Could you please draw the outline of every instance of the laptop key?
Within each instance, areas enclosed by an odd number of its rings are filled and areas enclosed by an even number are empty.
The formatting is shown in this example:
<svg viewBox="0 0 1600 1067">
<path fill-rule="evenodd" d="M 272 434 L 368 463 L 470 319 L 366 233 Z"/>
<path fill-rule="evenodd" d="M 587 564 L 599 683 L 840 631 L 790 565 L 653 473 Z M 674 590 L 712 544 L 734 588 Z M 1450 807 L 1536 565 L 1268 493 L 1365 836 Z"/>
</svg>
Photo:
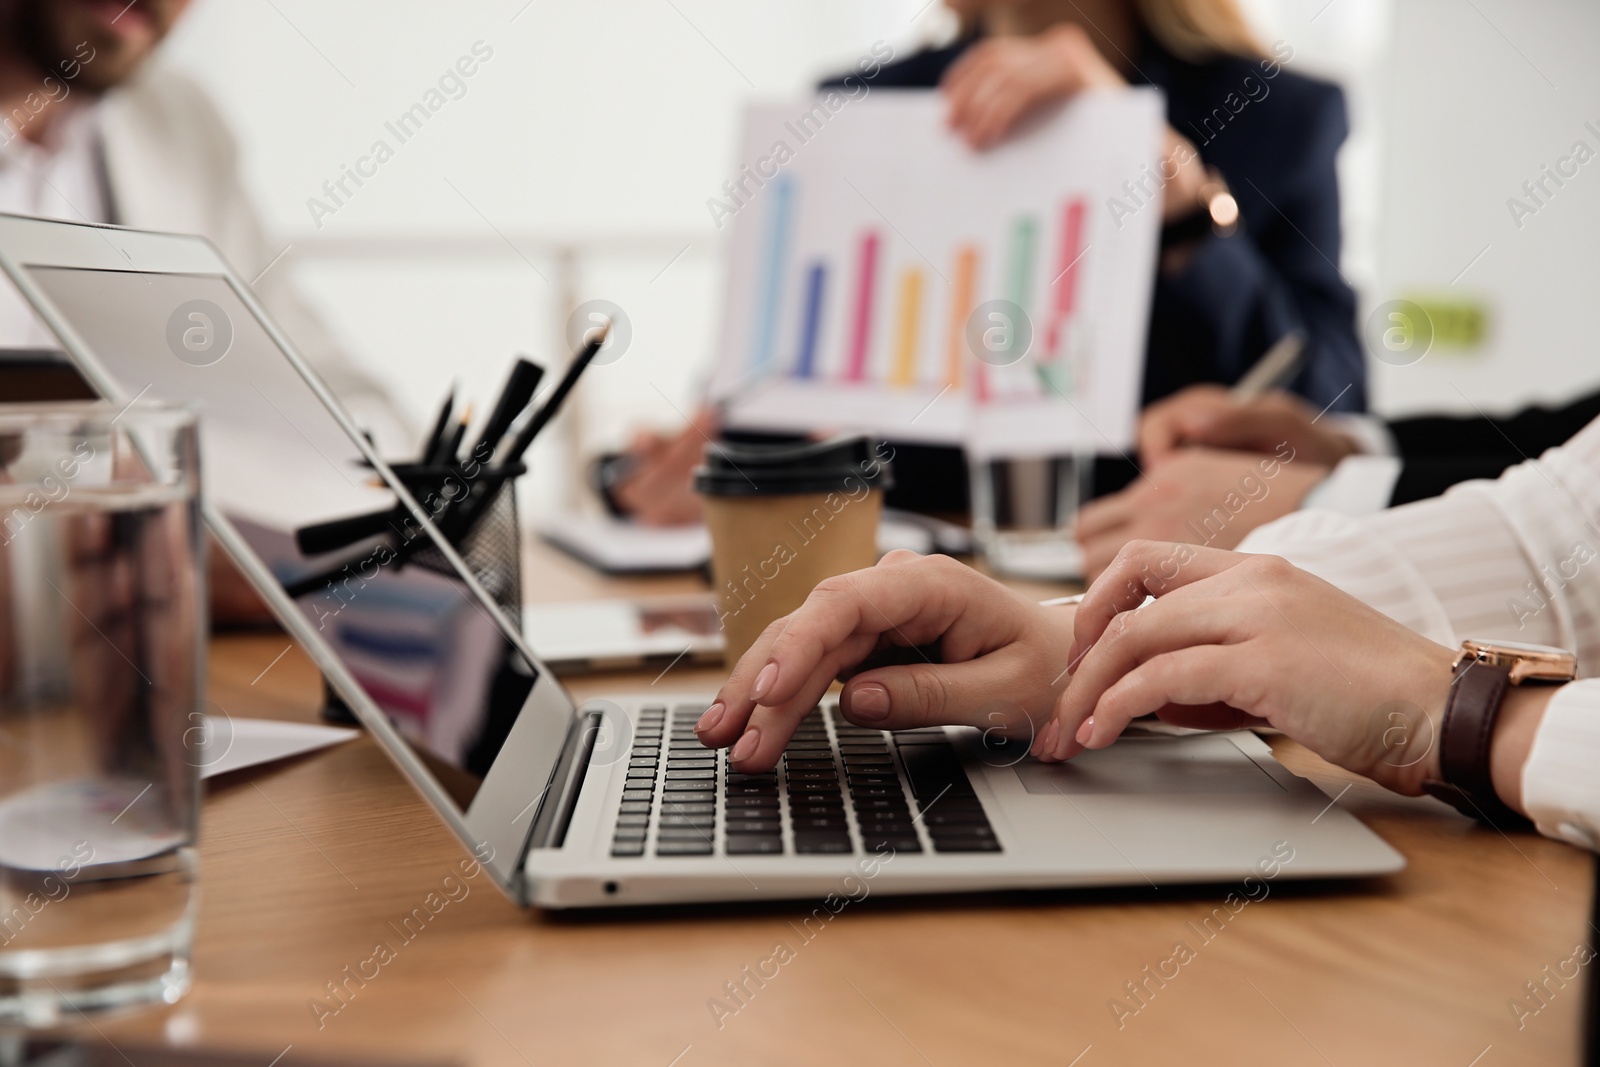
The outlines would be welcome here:
<svg viewBox="0 0 1600 1067">
<path fill-rule="evenodd" d="M 706 838 L 696 839 L 677 839 L 661 840 L 657 842 L 655 851 L 657 856 L 686 856 L 711 855 L 713 850 L 711 839 Z"/>
<path fill-rule="evenodd" d="M 919 839 L 914 836 L 882 836 L 870 837 L 864 836 L 865 847 L 870 852 L 883 852 L 887 850 L 896 853 L 920 853 L 924 851 L 923 847 Z"/>
<path fill-rule="evenodd" d="M 726 799 L 726 808 L 777 808 L 778 800 L 775 794 L 771 795 L 756 794 L 746 795 L 740 795 L 730 794 Z"/>
<path fill-rule="evenodd" d="M 853 850 L 850 838 L 846 834 L 820 833 L 814 832 L 804 833 L 796 832 L 795 837 L 795 848 L 797 853 L 806 854 L 830 854 L 849 853 Z"/>
<path fill-rule="evenodd" d="M 981 807 L 972 808 L 962 807 L 947 808 L 941 804 L 930 809 L 923 815 L 923 821 L 930 827 L 977 825 L 988 826 L 988 820 Z"/>
<path fill-rule="evenodd" d="M 724 850 L 727 855 L 764 855 L 781 854 L 783 850 L 782 837 L 774 833 L 769 835 L 757 835 L 753 834 L 729 836 L 725 842 Z"/>
<path fill-rule="evenodd" d="M 632 802 L 625 802 L 620 805 L 619 810 L 622 813 L 632 814 L 639 813 L 648 813 L 652 807 L 651 803 L 634 801 Z"/>
<path fill-rule="evenodd" d="M 950 838 L 936 838 L 932 841 L 935 852 L 946 853 L 998 852 L 1004 851 L 999 842 L 991 838 L 964 837 Z"/>
<path fill-rule="evenodd" d="M 650 815 L 641 813 L 637 814 L 620 814 L 615 822 L 618 827 L 644 827 L 649 825 Z"/>
<path fill-rule="evenodd" d="M 644 855 L 645 845 L 643 838 L 636 841 L 618 841 L 613 843 L 610 853 L 612 857 L 638 857 Z"/>
</svg>

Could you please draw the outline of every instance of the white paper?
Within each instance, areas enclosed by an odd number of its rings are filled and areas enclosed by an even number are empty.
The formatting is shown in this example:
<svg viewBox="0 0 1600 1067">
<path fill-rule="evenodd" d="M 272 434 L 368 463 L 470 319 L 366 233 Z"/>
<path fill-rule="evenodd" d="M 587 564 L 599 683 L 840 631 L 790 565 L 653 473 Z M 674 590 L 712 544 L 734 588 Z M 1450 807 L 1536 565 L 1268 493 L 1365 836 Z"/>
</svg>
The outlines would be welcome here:
<svg viewBox="0 0 1600 1067">
<path fill-rule="evenodd" d="M 714 198 L 713 212 L 732 229 L 729 281 L 713 396 L 725 402 L 733 425 L 787 430 L 854 429 L 900 439 L 962 444 L 980 455 L 1037 455 L 1128 447 L 1134 439 L 1160 219 L 1159 193 L 1151 176 L 1158 165 L 1164 109 L 1158 91 L 1132 89 L 1085 94 L 988 152 L 974 152 L 945 126 L 946 103 L 934 92 L 879 90 L 830 112 L 812 101 L 752 107 L 745 115 L 740 177 Z M 997 298 L 1021 308 L 1032 343 L 977 358 L 968 324 L 1003 345 L 1020 338 L 1022 326 L 979 311 Z M 1149 193 L 1133 199 L 1123 186 L 1143 182 Z"/>
<path fill-rule="evenodd" d="M 360 730 L 317 724 L 243 718 L 209 716 L 205 739 L 196 758 L 203 779 L 302 754 L 348 741 L 359 734 Z"/>
</svg>

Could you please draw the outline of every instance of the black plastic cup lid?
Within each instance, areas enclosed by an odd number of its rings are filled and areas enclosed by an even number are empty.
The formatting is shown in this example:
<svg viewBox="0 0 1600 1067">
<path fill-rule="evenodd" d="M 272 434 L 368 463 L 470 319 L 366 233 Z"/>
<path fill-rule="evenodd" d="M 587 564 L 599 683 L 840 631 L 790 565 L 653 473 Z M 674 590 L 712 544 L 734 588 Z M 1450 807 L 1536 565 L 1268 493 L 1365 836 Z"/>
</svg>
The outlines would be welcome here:
<svg viewBox="0 0 1600 1067">
<path fill-rule="evenodd" d="M 703 464 L 694 471 L 694 487 L 700 493 L 713 496 L 768 496 L 852 491 L 861 484 L 877 489 L 891 489 L 893 481 L 889 460 L 880 454 L 876 442 L 860 435 L 815 442 L 768 444 L 726 442 L 706 448 Z"/>
</svg>

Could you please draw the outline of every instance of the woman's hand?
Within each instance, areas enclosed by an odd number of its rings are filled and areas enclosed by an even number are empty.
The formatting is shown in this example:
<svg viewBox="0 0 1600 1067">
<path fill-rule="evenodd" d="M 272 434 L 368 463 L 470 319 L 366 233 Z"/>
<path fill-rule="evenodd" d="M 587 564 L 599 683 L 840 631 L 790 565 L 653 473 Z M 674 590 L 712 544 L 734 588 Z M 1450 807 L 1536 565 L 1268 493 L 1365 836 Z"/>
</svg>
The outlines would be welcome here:
<svg viewBox="0 0 1600 1067">
<path fill-rule="evenodd" d="M 948 123 L 976 149 L 988 148 L 1002 139 L 1028 114 L 1043 106 L 1065 100 L 1087 89 L 1126 86 L 1126 80 L 1100 53 L 1087 33 L 1077 24 L 1065 23 L 1032 37 L 1000 36 L 974 43 L 948 71 L 941 84 L 950 104 Z"/>
<path fill-rule="evenodd" d="M 1219 548 L 1235 548 L 1251 530 L 1298 510 L 1311 491 L 1330 474 L 1327 467 L 1298 462 L 1293 454 L 1280 451 L 1277 456 L 1187 447 L 1147 466 L 1144 476 L 1124 490 L 1087 503 L 1078 513 L 1074 533 L 1084 552 L 1084 573 L 1092 580 L 1102 574 L 1125 544 L 1133 540 L 1184 541 Z"/>
<path fill-rule="evenodd" d="M 1153 712 L 1169 723 L 1206 729 L 1270 725 L 1307 746 L 1324 759 L 1407 795 L 1419 794 L 1422 781 L 1438 777 L 1437 732 L 1450 686 L 1453 651 L 1426 639 L 1334 587 L 1276 557 L 1246 555 L 1187 545 L 1137 541 L 1127 546 L 1089 592 L 1075 616 L 1074 675 L 1034 750 L 1044 758 L 1063 758 L 1110 745 L 1133 718 Z"/>
<path fill-rule="evenodd" d="M 960 723 L 1004 731 L 1007 736 L 1032 737 L 1035 723 L 1045 720 L 1066 680 L 1066 652 L 1071 640 L 1071 610 L 1043 607 L 947 556 L 924 557 L 902 550 L 887 554 L 877 566 L 822 581 L 798 610 L 771 625 L 738 664 L 695 729 L 707 747 L 733 746 L 729 759 L 738 771 L 751 772 L 773 768 L 799 721 L 814 708 L 835 679 L 849 674 L 840 707 L 846 719 L 863 726 L 896 729 Z M 937 644 L 937 656 L 918 650 Z M 899 665 L 877 666 L 884 659 Z"/>
<path fill-rule="evenodd" d="M 1146 462 L 1158 462 L 1183 447 L 1196 445 L 1220 449 L 1272 453 L 1287 445 L 1298 459 L 1314 465 L 1330 467 L 1359 450 L 1355 442 L 1326 423 L 1318 425 L 1319 415 L 1303 400 L 1287 392 L 1273 391 L 1248 400 L 1235 399 L 1227 388 L 1215 385 L 1195 385 L 1148 406 L 1139 418 L 1138 437 L 1140 456 Z"/>
<path fill-rule="evenodd" d="M 612 496 L 622 510 L 636 521 L 647 526 L 670 526 L 699 522 L 703 516 L 702 500 L 692 486 L 692 472 L 701 461 L 705 446 L 718 432 L 715 412 L 704 408 L 681 430 L 670 437 L 646 431 L 636 435 L 625 456 L 632 467 L 612 489 Z"/>
</svg>

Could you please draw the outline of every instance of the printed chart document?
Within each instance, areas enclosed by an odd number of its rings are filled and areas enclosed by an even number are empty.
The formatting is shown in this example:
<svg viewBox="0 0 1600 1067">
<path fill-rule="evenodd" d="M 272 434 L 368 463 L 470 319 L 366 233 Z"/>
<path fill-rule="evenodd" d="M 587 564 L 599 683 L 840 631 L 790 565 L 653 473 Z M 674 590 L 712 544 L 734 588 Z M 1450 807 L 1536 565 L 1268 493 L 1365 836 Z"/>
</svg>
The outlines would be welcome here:
<svg viewBox="0 0 1600 1067">
<path fill-rule="evenodd" d="M 732 425 L 784 430 L 851 429 L 907 440 L 964 445 L 978 455 L 1023 456 L 1125 448 L 1133 443 L 1160 226 L 1159 163 L 1165 109 L 1156 89 L 1090 92 L 1043 116 L 994 149 L 974 152 L 946 127 L 946 102 L 932 91 L 879 90 L 860 100 L 832 99 L 751 107 L 744 118 L 739 177 L 725 186 L 713 212 L 732 233 L 727 297 L 712 396 L 725 404 Z"/>
</svg>

